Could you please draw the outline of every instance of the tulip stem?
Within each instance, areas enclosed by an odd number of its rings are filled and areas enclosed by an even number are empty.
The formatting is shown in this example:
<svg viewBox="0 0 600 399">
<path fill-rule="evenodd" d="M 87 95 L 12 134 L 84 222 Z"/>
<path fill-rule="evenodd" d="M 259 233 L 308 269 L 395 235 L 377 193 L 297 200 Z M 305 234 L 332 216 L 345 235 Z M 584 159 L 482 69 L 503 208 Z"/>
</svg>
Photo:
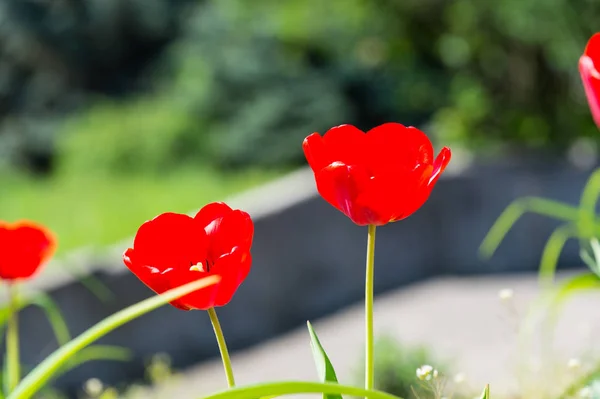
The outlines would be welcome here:
<svg viewBox="0 0 600 399">
<path fill-rule="evenodd" d="M 18 320 L 18 299 L 17 286 L 13 283 L 8 283 L 9 305 L 9 315 L 7 323 L 6 348 L 8 381 L 6 382 L 10 393 L 13 391 L 19 383 L 20 379 L 20 364 L 19 343 Z"/>
<path fill-rule="evenodd" d="M 374 261 L 375 247 L 376 225 L 368 225 L 368 240 L 367 245 L 366 268 L 365 291 L 365 317 L 366 339 L 365 366 L 365 390 L 372 390 L 374 387 L 374 331 L 373 312 L 374 290 Z"/>
<path fill-rule="evenodd" d="M 233 371 L 229 354 L 226 343 L 220 324 L 218 317 L 214 308 L 210 308 L 207 312 L 208 312 L 215 334 L 217 341 L 223 364 L 224 369 L 226 376 L 228 387 L 231 388 L 235 386 L 235 383 Z"/>
</svg>

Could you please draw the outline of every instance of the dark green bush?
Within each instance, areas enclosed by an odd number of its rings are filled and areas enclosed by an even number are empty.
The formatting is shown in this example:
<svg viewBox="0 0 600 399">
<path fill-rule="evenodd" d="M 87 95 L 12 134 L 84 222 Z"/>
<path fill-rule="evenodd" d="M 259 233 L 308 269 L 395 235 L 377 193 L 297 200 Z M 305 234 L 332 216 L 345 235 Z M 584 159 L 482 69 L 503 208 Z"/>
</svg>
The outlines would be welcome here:
<svg viewBox="0 0 600 399">
<path fill-rule="evenodd" d="M 46 46 L 67 70 L 66 76 L 84 76 L 78 85 L 71 79 L 42 79 L 48 74 L 21 74 L 21 87 L 31 87 L 26 97 L 21 90 L 7 97 L 7 104 L 22 104 L 16 98 L 28 99 L 25 104 L 68 104 L 63 107 L 46 107 L 49 120 L 57 120 L 63 112 L 90 103 L 89 92 L 122 95 L 141 92 L 146 97 L 126 96 L 112 104 L 93 105 L 65 129 L 43 128 L 38 124 L 0 122 L 0 137 L 18 148 L 33 147 L 15 143 L 15 136 L 29 144 L 43 138 L 43 150 L 52 152 L 53 134 L 66 132 L 77 144 L 60 147 L 67 166 L 86 163 L 69 159 L 83 156 L 106 141 L 108 150 L 93 165 L 101 170 L 168 169 L 183 163 L 200 161 L 226 167 L 288 165 L 303 162 L 299 144 L 305 135 L 346 121 L 365 129 L 390 119 L 421 127 L 445 144 L 460 144 L 487 151 L 517 147 L 539 148 L 562 154 L 580 136 L 599 137 L 586 105 L 576 63 L 600 16 L 600 3 L 593 0 L 508 0 L 494 3 L 477 0 L 253 0 L 198 1 L 193 12 L 182 13 L 158 0 L 138 14 L 133 12 L 140 3 L 131 0 L 109 12 L 112 1 L 96 8 L 94 40 L 83 40 L 82 16 L 76 10 L 56 9 L 49 20 L 64 21 L 67 30 L 54 32 L 45 18 L 28 18 L 24 24 L 54 44 Z M 145 43 L 164 43 L 178 36 L 164 53 L 144 52 Z M 140 163 L 127 160 L 131 152 L 121 141 L 137 141 Z M 94 127 L 85 121 L 94 119 L 101 114 L 107 128 Z M 26 60 L 28 46 L 17 46 L 19 57 Z M 16 125 L 32 134 L 7 134 Z M 35 65 L 51 65 L 38 59 L 27 64 L 30 69 Z M 127 57 L 133 47 L 138 56 L 134 62 Z M 123 19 L 103 19 L 102 15 L 121 15 Z M 122 39 L 105 39 L 123 31 Z"/>
</svg>

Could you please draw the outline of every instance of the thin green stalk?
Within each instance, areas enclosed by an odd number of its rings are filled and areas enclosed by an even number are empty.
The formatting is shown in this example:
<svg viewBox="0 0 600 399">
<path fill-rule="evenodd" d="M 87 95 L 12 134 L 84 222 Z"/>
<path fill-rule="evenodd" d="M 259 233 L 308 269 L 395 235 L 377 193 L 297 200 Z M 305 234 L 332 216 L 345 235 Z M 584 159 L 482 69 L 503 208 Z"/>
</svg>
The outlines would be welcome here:
<svg viewBox="0 0 600 399">
<path fill-rule="evenodd" d="M 10 395 L 7 399 L 30 399 L 49 379 L 53 377 L 70 358 L 87 346 L 118 327 L 140 316 L 190 293 L 220 282 L 220 276 L 210 276 L 187 284 L 142 301 L 118 312 L 108 317 L 58 349 L 49 356 L 30 372 Z"/>
<path fill-rule="evenodd" d="M 374 263 L 375 245 L 376 225 L 368 225 L 368 237 L 366 263 L 365 296 L 365 317 L 366 339 L 365 366 L 365 390 L 371 390 L 374 386 L 374 331 L 373 312 L 374 290 Z"/>
<path fill-rule="evenodd" d="M 591 370 L 573 383 L 569 386 L 565 390 L 557 399 L 566 399 L 574 397 L 580 390 L 591 383 L 595 380 L 600 377 L 600 362 Z"/>
<path fill-rule="evenodd" d="M 372 399 L 399 399 L 399 397 L 379 391 L 371 390 L 367 390 L 355 387 L 341 385 L 333 383 L 301 382 L 294 381 L 290 382 L 284 382 L 266 383 L 257 385 L 242 387 L 237 387 L 215 394 L 204 397 L 202 399 L 249 399 L 278 396 L 283 395 L 319 393 L 347 395 Z"/>
<path fill-rule="evenodd" d="M 7 324 L 6 347 L 8 382 L 8 387 L 10 393 L 18 386 L 20 379 L 20 357 L 19 342 L 18 319 L 18 296 L 16 284 L 10 283 L 8 285 L 9 303 L 9 315 Z"/>
<path fill-rule="evenodd" d="M 226 343 L 220 324 L 218 317 L 214 308 L 210 308 L 207 312 L 208 312 L 215 334 L 217 341 L 223 364 L 224 369 L 226 376 L 228 387 L 231 388 L 235 386 L 234 376 L 231 362 Z"/>
</svg>

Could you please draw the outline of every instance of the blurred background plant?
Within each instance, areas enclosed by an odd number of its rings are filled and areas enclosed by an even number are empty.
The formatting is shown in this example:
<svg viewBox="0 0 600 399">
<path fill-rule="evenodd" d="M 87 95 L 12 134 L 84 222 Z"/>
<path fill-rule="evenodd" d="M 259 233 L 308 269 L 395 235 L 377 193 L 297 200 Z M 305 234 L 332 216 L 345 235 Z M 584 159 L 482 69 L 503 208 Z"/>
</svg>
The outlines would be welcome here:
<svg viewBox="0 0 600 399">
<path fill-rule="evenodd" d="M 446 395 L 455 399 L 471 398 L 476 396 L 466 384 L 465 376 L 459 373 L 454 375 L 444 362 L 440 362 L 426 347 L 418 346 L 412 346 L 401 344 L 393 337 L 384 335 L 377 338 L 375 344 L 375 388 L 384 392 L 408 399 L 431 399 L 435 397 L 427 385 L 417 377 L 417 370 L 424 365 L 433 365 L 441 374 L 437 377 L 444 383 Z M 364 363 L 360 362 L 361 366 L 357 368 L 356 379 L 358 385 L 364 377 L 362 369 Z"/>
<path fill-rule="evenodd" d="M 346 121 L 366 128 L 391 119 L 422 127 L 445 144 L 500 154 L 525 148 L 564 154 L 584 136 L 594 147 L 598 137 L 586 105 L 575 64 L 587 39 L 594 31 L 600 5 L 592 0 L 510 1 L 490 4 L 475 0 L 334 0 L 324 3 L 317 0 L 258 1 L 162 0 L 23 1 L 7 0 L 0 5 L 0 184 L 11 196 L 0 196 L 3 219 L 15 219 L 24 215 L 48 224 L 62 237 L 61 251 L 91 242 L 106 244 L 129 235 L 130 227 L 154 215 L 159 208 L 185 212 L 197 205 L 257 184 L 303 162 L 298 145 L 306 135 Z M 66 224 L 65 215 L 75 212 L 81 217 Z"/>
</svg>

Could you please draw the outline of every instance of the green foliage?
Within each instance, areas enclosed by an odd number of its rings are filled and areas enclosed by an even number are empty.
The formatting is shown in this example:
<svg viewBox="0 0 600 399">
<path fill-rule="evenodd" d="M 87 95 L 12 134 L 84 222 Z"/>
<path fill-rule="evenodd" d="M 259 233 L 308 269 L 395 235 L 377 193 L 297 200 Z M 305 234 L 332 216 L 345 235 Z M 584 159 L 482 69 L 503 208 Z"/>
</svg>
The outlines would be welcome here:
<svg viewBox="0 0 600 399">
<path fill-rule="evenodd" d="M 422 347 L 410 347 L 402 346 L 394 339 L 390 337 L 379 337 L 375 343 L 375 389 L 395 395 L 406 399 L 411 398 L 415 398 L 415 392 L 424 398 L 428 398 L 429 392 L 419 384 L 416 375 L 416 369 L 425 364 L 440 364 L 432 356 L 426 348 Z M 360 377 L 362 381 L 363 376 L 361 372 Z"/>
<path fill-rule="evenodd" d="M 320 342 L 310 322 L 306 322 L 311 340 L 311 345 L 313 356 L 319 376 L 320 382 L 338 382 L 336 374 L 332 364 Z M 322 399 L 342 399 L 342 395 L 330 394 L 324 394 Z"/>
<path fill-rule="evenodd" d="M 481 399 L 490 399 L 490 388 L 487 384 L 483 391 L 481 395 Z"/>
<path fill-rule="evenodd" d="M 54 141 L 64 115 L 79 109 L 92 101 L 94 93 L 121 96 L 147 89 L 150 85 L 143 80 L 144 70 L 169 42 L 179 35 L 181 13 L 196 0 L 92 0 L 84 2 L 27 2 L 8 0 L 0 4 L 0 164 L 12 163 L 38 171 L 46 171 L 52 167 Z"/>
<path fill-rule="evenodd" d="M 7 93 L 6 104 L 14 104 L 0 115 L 0 162 L 39 163 L 40 154 L 53 155 L 56 148 L 60 166 L 84 174 L 93 172 L 163 171 L 189 164 L 203 163 L 225 167 L 292 165 L 302 161 L 299 144 L 306 135 L 342 123 L 354 123 L 365 129 L 383 121 L 397 120 L 414 125 L 432 124 L 426 130 L 445 144 L 461 143 L 474 148 L 499 149 L 498 144 L 565 151 L 580 135 L 598 139 L 577 73 L 577 61 L 600 15 L 600 6 L 589 0 L 511 0 L 500 2 L 427 0 L 287 0 L 162 1 L 95 1 L 87 2 L 80 13 L 70 4 L 52 11 L 44 3 L 28 6 L 9 1 L 7 29 L 0 36 L 17 38 L 27 45 L 13 46 L 22 63 L 8 66 L 8 79 L 0 79 L 0 93 Z M 70 119 L 63 128 L 63 117 L 73 111 L 83 113 Z M 10 89 L 16 80 L 30 91 Z M 81 20 L 89 14 L 90 28 Z M 97 93 L 110 96 L 98 101 Z"/>
<path fill-rule="evenodd" d="M 593 172 L 584 189 L 577 207 L 568 204 L 536 197 L 518 199 L 508 206 L 496 221 L 484 239 L 480 247 L 480 253 L 486 257 L 491 257 L 505 236 L 522 215 L 527 212 L 531 212 L 554 218 L 563 223 L 553 231 L 546 244 L 542 254 L 539 270 L 539 276 L 542 283 L 549 284 L 553 282 L 558 261 L 563 248 L 569 239 L 578 238 L 580 244 L 582 260 L 596 273 L 598 268 L 596 252 L 600 253 L 600 249 L 594 241 L 600 233 L 600 225 L 596 211 L 597 204 L 600 197 L 600 168 Z M 590 245 L 594 255 L 593 259 L 587 251 Z M 592 244 L 588 244 L 591 239 Z"/>
<path fill-rule="evenodd" d="M 278 172 L 261 172 L 249 170 L 242 173 L 228 174 L 205 168 L 180 170 L 177 174 L 134 176 L 79 176 L 42 180 L 8 177 L 0 180 L 10 195 L 0 196 L 0 219 L 5 220 L 17 220 L 23 218 L 35 220 L 48 226 L 59 238 L 59 254 L 77 248 L 85 247 L 93 251 L 131 236 L 135 231 L 135 227 L 162 212 L 169 211 L 185 213 L 212 201 L 220 200 L 279 175 Z M 92 290 L 106 299 L 106 293 L 95 286 Z M 80 264 L 76 263 L 70 267 L 76 275 Z"/>
</svg>

